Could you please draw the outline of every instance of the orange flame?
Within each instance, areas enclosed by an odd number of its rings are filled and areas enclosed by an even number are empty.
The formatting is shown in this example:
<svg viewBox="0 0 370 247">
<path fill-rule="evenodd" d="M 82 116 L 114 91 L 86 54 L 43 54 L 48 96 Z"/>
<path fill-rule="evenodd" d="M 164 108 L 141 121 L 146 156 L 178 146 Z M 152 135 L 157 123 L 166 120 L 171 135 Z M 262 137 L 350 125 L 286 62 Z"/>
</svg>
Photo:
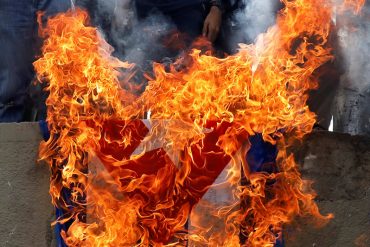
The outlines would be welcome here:
<svg viewBox="0 0 370 247">
<path fill-rule="evenodd" d="M 132 65 L 111 57 L 112 49 L 99 35 L 96 29 L 89 26 L 86 12 L 78 10 L 61 14 L 49 20 L 46 28 L 41 31 L 47 38 L 43 47 L 43 56 L 34 64 L 40 80 L 47 78 L 50 95 L 47 100 L 49 126 L 52 138 L 41 144 L 40 158 L 49 162 L 52 173 L 50 191 L 54 204 L 69 213 L 61 221 L 73 220 L 71 227 L 62 234 L 68 246 L 182 246 L 186 239 L 191 246 L 273 246 L 281 233 L 283 225 L 289 223 L 298 215 L 311 215 L 324 220 L 333 216 L 321 216 L 314 201 L 315 196 L 308 181 L 302 180 L 293 156 L 287 153 L 287 148 L 312 130 L 316 118 L 306 104 L 308 90 L 317 88 L 317 79 L 312 75 L 316 69 L 332 58 L 328 37 L 330 32 L 333 5 L 323 0 L 283 0 L 285 7 L 278 15 L 277 24 L 260 36 L 254 45 L 242 45 L 237 54 L 221 59 L 193 50 L 186 70 L 177 71 L 174 66 L 168 72 L 160 63 L 154 66 L 155 75 L 141 96 L 135 96 L 129 92 Z M 251 172 L 245 158 L 250 146 L 247 137 L 262 133 L 264 141 L 279 145 L 275 173 Z M 234 201 L 216 208 L 212 202 L 200 201 L 207 189 L 225 186 L 232 190 Z M 160 140 L 162 148 L 145 147 L 140 154 L 131 154 L 144 138 L 149 144 Z M 228 162 L 227 180 L 223 185 L 211 186 L 220 172 Z M 149 108 L 152 112 L 151 131 L 138 121 Z M 101 162 L 110 172 L 92 171 L 88 162 Z M 207 210 L 207 217 L 193 209 L 197 204 Z M 364 2 L 352 0 L 350 5 L 357 11 Z M 66 188 L 72 192 L 68 202 L 61 194 Z M 185 226 L 191 213 L 190 231 Z M 178 163 L 169 157 L 178 154 Z M 241 237 L 246 239 L 244 243 L 239 242 Z M 222 222 L 219 230 L 215 224 Z"/>
<path fill-rule="evenodd" d="M 339 10 L 342 12 L 346 10 L 352 10 L 355 14 L 359 14 L 361 10 L 365 3 L 365 0 L 344 0 L 344 1 L 340 7 L 339 5 Z"/>
</svg>

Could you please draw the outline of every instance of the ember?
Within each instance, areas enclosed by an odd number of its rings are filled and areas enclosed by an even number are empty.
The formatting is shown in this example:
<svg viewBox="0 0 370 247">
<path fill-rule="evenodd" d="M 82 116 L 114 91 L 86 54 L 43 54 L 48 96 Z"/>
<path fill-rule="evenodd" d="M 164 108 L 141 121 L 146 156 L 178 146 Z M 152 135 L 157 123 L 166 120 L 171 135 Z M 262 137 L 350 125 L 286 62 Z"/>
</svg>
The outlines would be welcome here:
<svg viewBox="0 0 370 247">
<path fill-rule="evenodd" d="M 41 32 L 47 38 L 43 48 L 43 56 L 34 64 L 40 80 L 48 80 L 48 122 L 51 135 L 49 140 L 41 144 L 40 158 L 49 162 L 52 173 L 50 191 L 54 205 L 65 210 L 66 214 L 56 221 L 72 223 L 63 236 L 67 246 L 177 246 L 187 239 L 195 246 L 272 246 L 281 236 L 282 227 L 298 216 L 312 215 L 320 221 L 327 221 L 332 215 L 322 216 L 313 200 L 316 196 L 310 188 L 310 182 L 302 180 L 293 156 L 288 154 L 287 149 L 296 140 L 311 132 L 316 119 L 306 104 L 308 90 L 317 88 L 317 79 L 312 75 L 316 69 L 332 58 L 328 37 L 334 5 L 325 0 L 283 0 L 285 7 L 278 15 L 277 24 L 259 37 L 255 45 L 242 45 L 237 54 L 220 59 L 193 49 L 186 70 L 177 71 L 174 65 L 168 72 L 162 64 L 154 64 L 155 75 L 141 96 L 136 96 L 129 91 L 132 65 L 111 56 L 112 49 L 89 24 L 87 13 L 79 9 L 52 18 Z M 224 185 L 230 188 L 236 200 L 217 208 L 210 201 L 208 206 L 213 218 L 224 221 L 223 229 L 212 232 L 212 221 L 205 227 L 198 223 L 203 216 L 192 210 L 226 167 L 227 179 Z M 261 134 L 264 141 L 278 146 L 277 159 L 272 172 L 252 171 L 245 157 L 250 147 L 249 138 Z M 89 172 L 89 162 L 99 159 L 110 174 Z M 352 0 L 343 4 L 358 12 L 364 2 Z M 150 129 L 140 119 L 150 109 L 151 113 Z M 148 144 L 139 152 L 134 152 L 144 140 Z M 64 190 L 71 191 L 69 199 L 62 195 Z M 190 228 L 185 227 L 191 214 L 192 219 Z M 240 244 L 240 236 L 244 236 L 247 242 Z M 93 181 L 104 180 L 105 187 Z M 160 141 L 159 147 L 149 145 Z M 115 191 L 106 188 L 113 185 Z M 240 183 L 242 176 L 247 182 Z"/>
</svg>

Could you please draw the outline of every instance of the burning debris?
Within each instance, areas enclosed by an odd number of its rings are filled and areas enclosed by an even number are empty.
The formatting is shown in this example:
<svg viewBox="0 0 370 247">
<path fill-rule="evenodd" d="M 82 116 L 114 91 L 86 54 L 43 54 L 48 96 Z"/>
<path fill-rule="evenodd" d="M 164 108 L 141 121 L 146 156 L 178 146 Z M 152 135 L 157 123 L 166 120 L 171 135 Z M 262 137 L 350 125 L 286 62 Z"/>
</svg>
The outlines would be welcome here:
<svg viewBox="0 0 370 247">
<path fill-rule="evenodd" d="M 281 238 L 282 228 L 297 216 L 312 216 L 321 222 L 330 219 L 332 215 L 322 216 L 314 202 L 315 194 L 310 188 L 310 182 L 302 180 L 293 156 L 286 151 L 293 143 L 312 131 L 316 116 L 306 106 L 308 91 L 317 87 L 317 79 L 313 75 L 314 71 L 332 58 L 330 45 L 328 41 L 334 7 L 330 2 L 322 0 L 284 1 L 285 8 L 280 11 L 275 25 L 257 39 L 256 45 L 241 45 L 237 54 L 221 59 L 195 49 L 187 56 L 185 69 L 178 70 L 174 64 L 168 69 L 160 64 L 154 64 L 154 74 L 144 92 L 138 96 L 131 92 L 132 65 L 111 56 L 112 49 L 89 23 L 87 13 L 78 9 L 52 18 L 41 32 L 47 38 L 43 47 L 43 56 L 34 64 L 40 80 L 47 80 L 50 94 L 47 101 L 50 139 L 41 144 L 40 158 L 49 162 L 52 173 L 50 191 L 54 205 L 65 212 L 57 221 L 71 225 L 62 234 L 67 246 L 181 246 L 188 241 L 191 246 L 272 246 Z M 276 161 L 269 164 L 270 169 L 252 169 L 246 157 L 253 146 L 255 136 L 260 136 L 265 144 L 278 146 Z M 221 205 L 201 199 L 209 189 L 217 190 L 221 187 L 228 187 L 232 198 Z M 92 162 L 100 162 L 108 172 L 92 172 L 89 168 Z M 357 11 L 364 1 L 345 1 L 344 5 Z M 193 208 L 200 204 L 207 210 L 209 223 L 203 224 L 204 215 Z M 150 127 L 140 120 L 149 109 L 151 113 Z M 221 184 L 213 184 L 224 170 L 227 174 Z M 150 143 L 139 152 L 137 148 L 143 142 Z M 222 221 L 221 228 L 216 228 L 216 221 Z M 149 146 L 155 142 L 161 142 L 158 146 Z M 105 181 L 103 186 L 97 181 Z"/>
</svg>

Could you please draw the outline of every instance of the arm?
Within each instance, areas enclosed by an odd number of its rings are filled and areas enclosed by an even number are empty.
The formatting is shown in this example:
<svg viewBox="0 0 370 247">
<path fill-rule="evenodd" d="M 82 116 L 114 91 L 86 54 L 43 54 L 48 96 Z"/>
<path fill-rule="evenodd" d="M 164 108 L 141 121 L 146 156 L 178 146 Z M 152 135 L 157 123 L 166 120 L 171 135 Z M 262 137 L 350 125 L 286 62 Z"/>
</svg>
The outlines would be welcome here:
<svg viewBox="0 0 370 247">
<path fill-rule="evenodd" d="M 212 42 L 213 42 L 217 39 L 220 29 L 222 21 L 222 5 L 220 0 L 208 0 L 210 1 L 206 1 L 210 8 L 210 10 L 205 20 L 203 28 L 203 36 L 205 37 Z"/>
</svg>

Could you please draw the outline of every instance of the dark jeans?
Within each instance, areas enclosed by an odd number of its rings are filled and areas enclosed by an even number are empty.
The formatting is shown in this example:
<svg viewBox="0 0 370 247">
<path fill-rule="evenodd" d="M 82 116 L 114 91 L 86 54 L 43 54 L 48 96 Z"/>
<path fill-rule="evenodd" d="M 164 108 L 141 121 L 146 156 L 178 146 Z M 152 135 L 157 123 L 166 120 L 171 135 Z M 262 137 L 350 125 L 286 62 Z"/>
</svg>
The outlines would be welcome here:
<svg viewBox="0 0 370 247">
<path fill-rule="evenodd" d="M 153 9 L 145 8 L 139 5 L 136 5 L 136 8 L 139 19 L 143 19 L 156 11 L 170 18 L 176 26 L 178 30 L 182 33 L 186 34 L 192 39 L 194 39 L 202 34 L 202 30 L 204 21 L 206 16 L 206 11 L 202 3 L 188 6 L 170 11 L 167 11 L 159 9 Z"/>
<path fill-rule="evenodd" d="M 24 121 L 26 106 L 28 103 L 28 90 L 34 75 L 32 63 L 34 61 L 40 42 L 37 37 L 37 12 L 41 11 L 45 12 L 45 17 L 50 16 L 62 11 L 66 11 L 70 6 L 70 0 L 0 0 L 0 99 L 0 122 L 17 122 Z"/>
</svg>

